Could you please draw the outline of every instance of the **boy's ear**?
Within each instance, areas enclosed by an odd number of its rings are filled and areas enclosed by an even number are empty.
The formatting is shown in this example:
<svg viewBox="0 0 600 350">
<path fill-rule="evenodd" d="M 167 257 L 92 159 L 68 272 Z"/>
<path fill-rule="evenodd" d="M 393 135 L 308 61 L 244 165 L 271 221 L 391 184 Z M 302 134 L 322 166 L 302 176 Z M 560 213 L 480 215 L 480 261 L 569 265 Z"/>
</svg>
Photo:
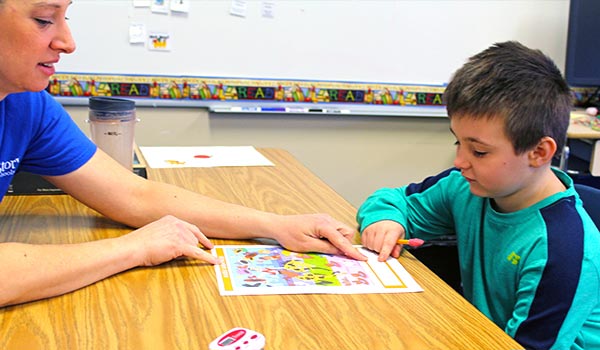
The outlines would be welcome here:
<svg viewBox="0 0 600 350">
<path fill-rule="evenodd" d="M 535 167 L 539 167 L 544 165 L 550 163 L 557 150 L 557 145 L 554 139 L 548 136 L 544 136 L 539 142 L 529 153 L 529 160 L 530 166 Z"/>
</svg>

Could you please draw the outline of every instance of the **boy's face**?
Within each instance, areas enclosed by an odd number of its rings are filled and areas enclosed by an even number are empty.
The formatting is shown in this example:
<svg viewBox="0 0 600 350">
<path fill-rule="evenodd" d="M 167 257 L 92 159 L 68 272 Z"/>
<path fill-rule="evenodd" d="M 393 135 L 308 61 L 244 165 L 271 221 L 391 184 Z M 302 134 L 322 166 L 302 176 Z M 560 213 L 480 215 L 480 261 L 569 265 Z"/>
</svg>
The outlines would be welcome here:
<svg viewBox="0 0 600 350">
<path fill-rule="evenodd" d="M 528 152 L 519 155 L 515 154 L 513 145 L 504 132 L 504 120 L 500 118 L 489 118 L 475 119 L 466 116 L 451 119 L 451 129 L 457 140 L 456 156 L 453 164 L 461 170 L 462 174 L 469 183 L 471 192 L 476 196 L 498 199 L 518 197 L 518 193 L 526 187 L 533 178 L 532 174 L 534 169 L 530 167 Z"/>
<path fill-rule="evenodd" d="M 71 0 L 4 0 L 0 7 L 0 61 L 0 100 L 10 93 L 26 91 L 41 91 L 48 85 L 49 77 L 55 73 L 54 64 L 58 62 L 60 53 L 70 53 L 74 51 L 75 45 L 66 21 L 66 12 Z"/>
</svg>

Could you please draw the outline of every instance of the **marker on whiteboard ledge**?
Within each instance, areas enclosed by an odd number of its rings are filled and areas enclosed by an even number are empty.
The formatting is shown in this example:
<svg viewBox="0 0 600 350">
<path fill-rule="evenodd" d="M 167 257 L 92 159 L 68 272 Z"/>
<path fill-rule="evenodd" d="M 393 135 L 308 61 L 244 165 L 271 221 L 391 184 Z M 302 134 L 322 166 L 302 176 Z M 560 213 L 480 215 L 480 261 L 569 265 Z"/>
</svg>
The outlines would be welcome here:
<svg viewBox="0 0 600 350">
<path fill-rule="evenodd" d="M 235 107 L 231 107 L 229 111 L 232 112 L 251 112 L 249 113 L 256 112 L 260 112 L 262 111 L 261 107 L 243 107 L 233 106 Z"/>
<path fill-rule="evenodd" d="M 397 241 L 397 244 L 402 245 L 408 245 L 411 247 L 419 247 L 424 244 L 424 240 L 416 238 L 411 238 L 413 239 L 401 239 Z"/>
<path fill-rule="evenodd" d="M 309 108 L 308 111 L 310 113 L 322 113 L 341 114 L 346 114 L 350 113 L 350 110 L 338 109 L 327 109 L 313 108 Z"/>
<path fill-rule="evenodd" d="M 244 328 L 233 328 L 214 339 L 209 345 L 209 350 L 263 350 L 266 342 L 265 338 L 262 334 L 252 330 Z"/>
<path fill-rule="evenodd" d="M 266 112 L 286 112 L 286 108 L 284 107 L 261 107 L 261 111 Z"/>
<path fill-rule="evenodd" d="M 333 113 L 345 114 L 349 114 L 350 112 L 350 110 L 339 109 L 335 109 L 333 110 L 327 110 L 328 112 Z"/>
<path fill-rule="evenodd" d="M 286 107 L 285 110 L 288 113 L 306 113 L 308 110 L 304 108 L 298 107 Z"/>
</svg>

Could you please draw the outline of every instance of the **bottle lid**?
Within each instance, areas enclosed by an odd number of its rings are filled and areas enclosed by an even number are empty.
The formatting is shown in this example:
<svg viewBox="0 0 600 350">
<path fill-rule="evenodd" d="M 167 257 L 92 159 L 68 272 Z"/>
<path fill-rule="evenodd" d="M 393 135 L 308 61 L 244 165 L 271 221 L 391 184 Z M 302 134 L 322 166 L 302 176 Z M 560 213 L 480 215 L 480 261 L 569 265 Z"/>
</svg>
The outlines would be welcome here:
<svg viewBox="0 0 600 350">
<path fill-rule="evenodd" d="M 92 110 L 108 112 L 115 111 L 130 111 L 135 109 L 135 101 L 119 98 L 99 96 L 89 97 L 89 108 Z"/>
</svg>

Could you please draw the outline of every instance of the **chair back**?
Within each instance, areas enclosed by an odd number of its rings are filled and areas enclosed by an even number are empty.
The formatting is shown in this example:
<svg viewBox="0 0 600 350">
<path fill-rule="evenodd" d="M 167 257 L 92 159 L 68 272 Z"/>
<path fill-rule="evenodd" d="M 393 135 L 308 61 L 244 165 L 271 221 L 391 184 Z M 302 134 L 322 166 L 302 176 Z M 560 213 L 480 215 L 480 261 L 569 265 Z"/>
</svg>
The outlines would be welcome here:
<svg viewBox="0 0 600 350">
<path fill-rule="evenodd" d="M 575 189 L 579 195 L 583 203 L 584 208 L 599 229 L 600 227 L 600 189 L 593 187 L 577 183 L 573 185 Z"/>
</svg>

